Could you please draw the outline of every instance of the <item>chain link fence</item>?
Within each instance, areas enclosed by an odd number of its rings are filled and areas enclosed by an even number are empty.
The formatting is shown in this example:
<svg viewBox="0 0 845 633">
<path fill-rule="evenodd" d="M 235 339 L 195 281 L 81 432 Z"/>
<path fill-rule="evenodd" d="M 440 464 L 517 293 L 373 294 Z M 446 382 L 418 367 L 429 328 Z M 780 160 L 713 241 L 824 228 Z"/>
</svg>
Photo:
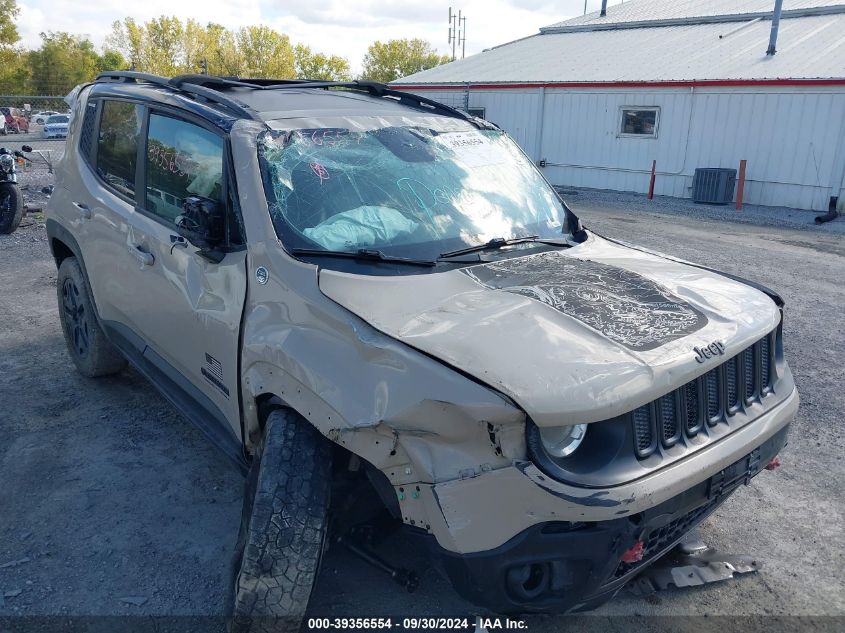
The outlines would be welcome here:
<svg viewBox="0 0 845 633">
<path fill-rule="evenodd" d="M 69 109 L 67 104 L 64 100 L 64 96 L 14 95 L 4 94 L 0 96 L 0 106 L 19 108 L 32 116 L 39 112 L 46 111 L 65 112 Z"/>
</svg>

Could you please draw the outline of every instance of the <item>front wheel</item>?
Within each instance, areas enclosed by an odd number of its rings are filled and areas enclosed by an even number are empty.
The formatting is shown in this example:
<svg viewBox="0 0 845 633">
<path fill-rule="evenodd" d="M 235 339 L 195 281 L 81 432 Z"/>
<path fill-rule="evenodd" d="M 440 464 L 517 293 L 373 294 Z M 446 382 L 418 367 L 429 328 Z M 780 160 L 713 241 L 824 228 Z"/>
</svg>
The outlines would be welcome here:
<svg viewBox="0 0 845 633">
<path fill-rule="evenodd" d="M 306 420 L 289 410 L 276 410 L 268 416 L 263 439 L 247 478 L 240 534 L 235 559 L 234 603 L 231 631 L 239 633 L 277 633 L 299 631 L 317 575 L 327 535 L 332 453 L 330 443 Z"/>
<path fill-rule="evenodd" d="M 23 213 L 23 201 L 18 186 L 12 183 L 0 183 L 0 234 L 9 234 L 15 231 L 18 227 L 22 219 Z"/>
</svg>

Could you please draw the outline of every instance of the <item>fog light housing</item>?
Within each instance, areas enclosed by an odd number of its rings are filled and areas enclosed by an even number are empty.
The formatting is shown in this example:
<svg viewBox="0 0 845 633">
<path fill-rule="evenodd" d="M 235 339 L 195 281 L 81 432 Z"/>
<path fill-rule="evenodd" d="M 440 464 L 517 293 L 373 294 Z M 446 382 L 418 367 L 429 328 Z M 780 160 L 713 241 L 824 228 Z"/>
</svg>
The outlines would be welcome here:
<svg viewBox="0 0 845 633">
<path fill-rule="evenodd" d="M 560 459 L 565 458 L 573 454 L 581 445 L 585 437 L 588 425 L 584 424 L 556 427 L 544 427 L 539 429 L 540 437 L 543 448 L 550 457 Z"/>
</svg>

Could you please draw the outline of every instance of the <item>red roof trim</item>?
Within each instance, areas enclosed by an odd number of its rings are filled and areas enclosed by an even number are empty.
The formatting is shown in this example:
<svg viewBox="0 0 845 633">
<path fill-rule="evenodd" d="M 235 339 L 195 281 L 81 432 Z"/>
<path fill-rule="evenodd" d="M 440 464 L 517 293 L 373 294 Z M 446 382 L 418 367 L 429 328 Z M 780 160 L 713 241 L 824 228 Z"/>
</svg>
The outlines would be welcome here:
<svg viewBox="0 0 845 633">
<path fill-rule="evenodd" d="M 674 88 L 697 87 L 791 86 L 845 86 L 845 78 L 838 79 L 736 79 L 714 80 L 660 81 L 575 82 L 501 83 L 497 84 L 483 83 L 427 84 L 416 85 L 408 84 L 395 84 L 390 87 L 399 90 L 412 90 L 416 91 L 462 89 L 466 87 L 477 90 L 497 90 L 543 88 Z"/>
</svg>

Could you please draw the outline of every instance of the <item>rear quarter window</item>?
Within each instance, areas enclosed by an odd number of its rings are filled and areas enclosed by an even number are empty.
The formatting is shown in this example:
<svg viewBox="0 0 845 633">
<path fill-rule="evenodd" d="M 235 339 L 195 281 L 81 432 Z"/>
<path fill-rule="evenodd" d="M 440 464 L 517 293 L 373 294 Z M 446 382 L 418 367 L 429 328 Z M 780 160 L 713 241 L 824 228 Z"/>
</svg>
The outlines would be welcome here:
<svg viewBox="0 0 845 633">
<path fill-rule="evenodd" d="M 87 162 L 91 163 L 92 157 L 92 151 L 94 143 L 94 136 L 96 124 L 96 118 L 98 110 L 98 101 L 95 100 L 87 102 L 83 116 L 83 120 L 79 138 L 79 146 L 80 152 Z"/>
</svg>

